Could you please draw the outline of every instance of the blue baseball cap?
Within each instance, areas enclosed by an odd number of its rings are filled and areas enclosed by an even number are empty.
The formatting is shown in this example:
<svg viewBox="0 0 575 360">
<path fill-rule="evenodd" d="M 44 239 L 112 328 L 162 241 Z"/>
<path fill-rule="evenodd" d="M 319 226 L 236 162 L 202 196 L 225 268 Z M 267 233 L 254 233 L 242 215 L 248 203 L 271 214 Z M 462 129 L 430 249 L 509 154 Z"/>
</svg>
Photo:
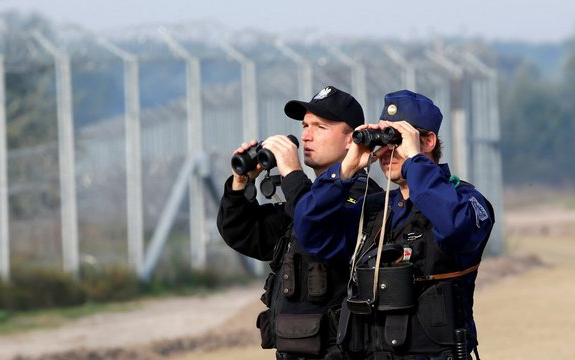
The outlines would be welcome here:
<svg viewBox="0 0 575 360">
<path fill-rule="evenodd" d="M 400 90 L 400 91 L 389 93 L 384 97 L 384 106 L 379 120 L 396 121 L 400 121 L 405 120 L 416 128 L 420 128 L 428 130 L 438 134 L 441 124 L 443 116 L 439 108 L 434 104 L 432 100 L 425 96 L 408 90 Z"/>
</svg>

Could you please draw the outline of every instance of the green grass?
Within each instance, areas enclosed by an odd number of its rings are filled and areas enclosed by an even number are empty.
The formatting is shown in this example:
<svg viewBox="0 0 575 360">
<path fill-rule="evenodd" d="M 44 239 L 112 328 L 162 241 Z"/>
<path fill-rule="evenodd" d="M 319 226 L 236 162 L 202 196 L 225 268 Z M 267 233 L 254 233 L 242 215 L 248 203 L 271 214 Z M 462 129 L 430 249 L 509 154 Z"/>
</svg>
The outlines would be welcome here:
<svg viewBox="0 0 575 360">
<path fill-rule="evenodd" d="M 75 320 L 93 315 L 106 313 L 121 312 L 136 310 L 140 307 L 143 301 L 152 299 L 156 300 L 173 296 L 205 296 L 225 290 L 230 284 L 246 284 L 255 280 L 241 277 L 221 279 L 212 273 L 192 273 L 190 278 L 179 279 L 178 283 L 166 283 L 158 280 L 145 285 L 140 283 L 138 291 L 120 299 L 106 301 L 107 295 L 97 301 L 88 301 L 80 305 L 52 307 L 48 308 L 23 310 L 0 308 L 0 335 L 13 334 L 36 330 L 55 328 Z M 107 283 L 113 289 L 126 284 L 122 281 L 114 285 Z M 108 289 L 103 293 L 108 294 Z"/>
<path fill-rule="evenodd" d="M 159 299 L 171 296 L 204 296 L 227 288 L 231 285 L 245 284 L 254 280 L 246 274 L 235 272 L 231 273 L 223 272 L 218 268 L 210 268 L 204 271 L 192 270 L 180 247 L 176 246 L 165 251 L 150 282 L 142 282 L 131 269 L 122 264 L 112 263 L 96 267 L 90 266 L 81 266 L 79 279 L 75 279 L 60 269 L 36 263 L 25 258 L 14 258 L 11 265 L 11 278 L 9 282 L 0 279 L 0 335 L 33 330 L 58 327 L 73 320 L 96 314 L 111 312 L 121 312 L 137 308 L 143 299 Z"/>
</svg>

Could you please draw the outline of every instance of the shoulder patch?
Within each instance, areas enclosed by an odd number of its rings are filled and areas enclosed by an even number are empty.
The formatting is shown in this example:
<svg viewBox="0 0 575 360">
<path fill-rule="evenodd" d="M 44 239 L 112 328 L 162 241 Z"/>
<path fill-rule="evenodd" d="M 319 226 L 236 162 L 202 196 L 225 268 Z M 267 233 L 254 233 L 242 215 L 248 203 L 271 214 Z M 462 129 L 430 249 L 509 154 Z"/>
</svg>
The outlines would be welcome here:
<svg viewBox="0 0 575 360">
<path fill-rule="evenodd" d="M 475 197 L 471 197 L 469 200 L 475 212 L 476 221 L 476 225 L 479 229 L 480 225 L 480 222 L 487 220 L 489 217 L 488 213 Z"/>
</svg>

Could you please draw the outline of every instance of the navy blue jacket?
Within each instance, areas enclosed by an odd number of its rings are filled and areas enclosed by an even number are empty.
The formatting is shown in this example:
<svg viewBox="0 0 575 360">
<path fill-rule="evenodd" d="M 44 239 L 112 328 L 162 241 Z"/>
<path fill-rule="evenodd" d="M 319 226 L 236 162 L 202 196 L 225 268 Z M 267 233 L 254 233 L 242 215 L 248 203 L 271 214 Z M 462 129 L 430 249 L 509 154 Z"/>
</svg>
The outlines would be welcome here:
<svg viewBox="0 0 575 360">
<path fill-rule="evenodd" d="M 489 213 L 485 199 L 478 190 L 471 186 L 457 186 L 450 179 L 451 175 L 447 164 L 438 165 L 426 156 L 420 154 L 406 160 L 402 168 L 402 173 L 409 186 L 409 199 L 404 199 L 398 189 L 390 192 L 391 222 L 392 228 L 399 226 L 408 218 L 413 207 L 417 208 L 433 225 L 433 232 L 435 240 L 443 252 L 449 255 L 463 268 L 474 265 L 479 261 L 483 249 L 482 244 L 492 229 L 494 221 Z M 314 256 L 325 259 L 342 256 L 351 257 L 355 246 L 362 203 L 362 198 L 355 206 L 347 207 L 343 205 L 353 179 L 341 180 L 339 176 L 341 164 L 337 163 L 316 179 L 310 191 L 301 197 L 296 206 L 294 220 L 295 231 L 303 247 Z M 381 196 L 386 196 L 382 191 Z"/>
</svg>

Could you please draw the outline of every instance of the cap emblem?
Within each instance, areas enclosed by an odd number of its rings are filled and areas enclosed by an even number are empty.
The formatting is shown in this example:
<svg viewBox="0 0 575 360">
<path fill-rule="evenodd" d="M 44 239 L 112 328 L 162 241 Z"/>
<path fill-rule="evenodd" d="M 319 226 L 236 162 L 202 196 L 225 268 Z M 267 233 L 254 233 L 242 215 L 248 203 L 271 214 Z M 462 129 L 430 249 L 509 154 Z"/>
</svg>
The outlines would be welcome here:
<svg viewBox="0 0 575 360">
<path fill-rule="evenodd" d="M 330 93 L 332 89 L 329 87 L 325 87 L 327 88 L 322 89 L 319 93 L 315 95 L 314 99 L 316 100 L 320 100 L 326 98 Z"/>
<path fill-rule="evenodd" d="M 387 111 L 388 115 L 392 116 L 396 114 L 397 112 L 397 106 L 394 104 L 392 104 L 388 106 Z"/>
</svg>

